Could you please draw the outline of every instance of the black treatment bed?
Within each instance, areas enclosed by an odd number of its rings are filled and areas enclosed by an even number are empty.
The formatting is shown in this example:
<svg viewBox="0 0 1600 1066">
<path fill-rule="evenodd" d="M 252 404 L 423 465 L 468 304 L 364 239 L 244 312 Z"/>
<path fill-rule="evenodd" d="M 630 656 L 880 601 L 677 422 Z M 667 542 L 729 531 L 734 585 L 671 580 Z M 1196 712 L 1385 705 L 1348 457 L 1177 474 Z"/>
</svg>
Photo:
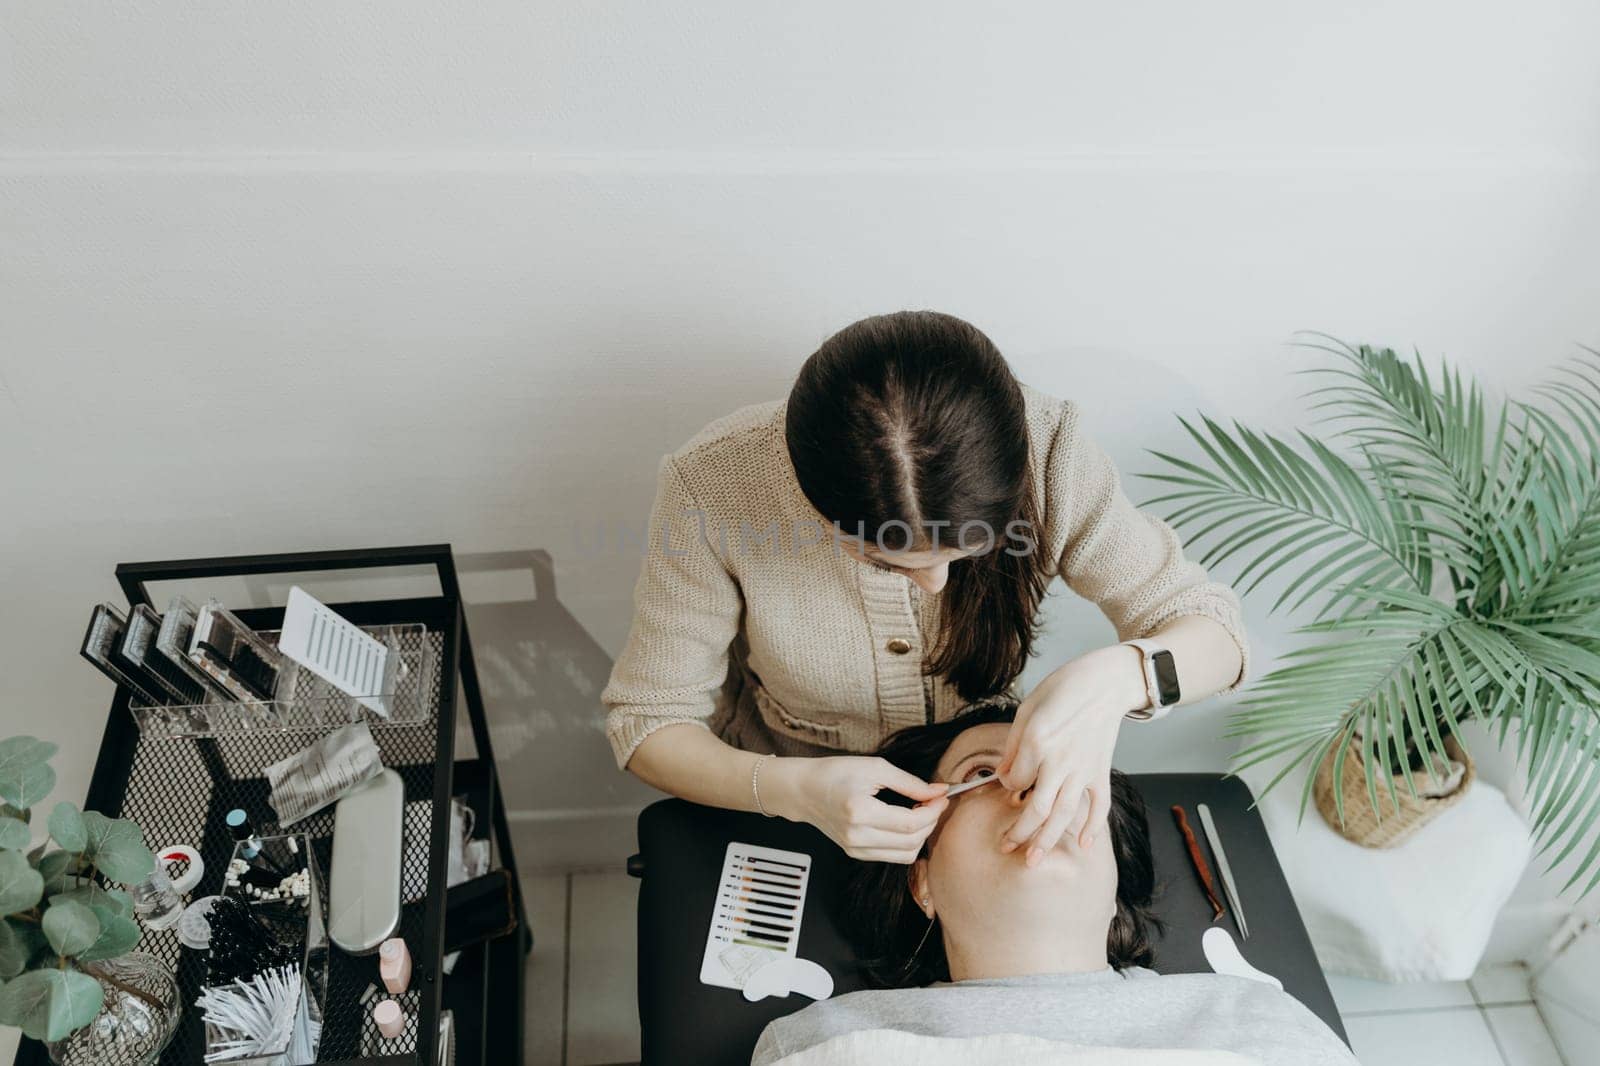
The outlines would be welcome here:
<svg viewBox="0 0 1600 1066">
<path fill-rule="evenodd" d="M 629 860 L 629 872 L 641 878 L 638 911 L 638 1000 L 643 1065 L 744 1066 L 765 1024 L 813 1002 L 798 993 L 748 1003 L 738 991 L 701 984 L 699 971 L 726 846 L 732 840 L 811 854 L 814 861 L 802 925 L 799 956 L 820 963 L 834 976 L 836 996 L 863 987 L 851 954 L 828 912 L 849 858 L 812 826 L 667 799 L 642 810 L 638 823 L 639 852 Z M 1241 940 L 1231 912 L 1221 920 L 1252 965 L 1280 979 L 1285 988 L 1347 1041 L 1341 1020 L 1250 791 L 1244 781 L 1213 774 L 1148 774 L 1132 776 L 1147 802 L 1158 881 L 1157 911 L 1167 928 L 1156 944 L 1155 969 L 1164 973 L 1209 972 L 1200 939 L 1213 917 L 1169 808 L 1180 802 L 1214 872 L 1218 867 L 1201 830 L 1195 805 L 1209 804 L 1239 889 L 1252 938 Z"/>
</svg>

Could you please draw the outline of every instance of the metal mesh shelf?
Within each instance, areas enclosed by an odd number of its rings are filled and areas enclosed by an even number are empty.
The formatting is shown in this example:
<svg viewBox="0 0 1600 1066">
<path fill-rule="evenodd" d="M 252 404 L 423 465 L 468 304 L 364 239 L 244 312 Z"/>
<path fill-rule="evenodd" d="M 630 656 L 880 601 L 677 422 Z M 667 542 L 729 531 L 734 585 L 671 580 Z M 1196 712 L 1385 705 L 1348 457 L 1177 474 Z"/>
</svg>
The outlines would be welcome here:
<svg viewBox="0 0 1600 1066">
<path fill-rule="evenodd" d="M 425 565 L 436 568 L 441 596 L 329 604 L 352 622 L 395 642 L 407 665 L 402 695 L 409 713 L 391 720 L 365 715 L 385 764 L 402 778 L 406 808 L 400 928 L 414 959 L 413 980 L 404 998 L 413 1017 L 398 1040 L 379 1040 L 362 1001 L 369 986 L 380 986 L 376 954 L 360 957 L 330 950 L 319 1062 L 364 1062 L 379 1066 L 433 1066 L 442 1003 L 453 1010 L 457 1031 L 485 1038 L 457 1042 L 461 1066 L 522 1062 L 520 1017 L 504 1018 L 494 1004 L 521 1003 L 521 958 L 531 946 L 497 774 L 450 546 L 432 545 L 120 564 L 116 575 L 131 604 L 151 604 L 146 582 L 190 580 L 242 575 Z M 248 811 L 263 834 L 276 831 L 264 770 L 354 715 L 348 707 L 309 710 L 249 731 L 211 730 L 202 735 L 139 726 L 125 692 L 119 692 L 111 707 L 85 807 L 136 820 L 148 845 L 188 844 L 200 850 L 207 871 L 190 898 L 219 893 L 234 844 L 224 818 L 235 806 Z M 441 969 L 446 917 L 446 866 L 452 793 L 470 792 L 480 821 L 490 828 L 500 865 L 512 873 L 518 933 L 466 951 L 449 977 Z M 174 931 L 143 931 L 140 947 L 174 968 L 184 1006 L 179 1029 L 159 1061 L 164 1066 L 194 1066 L 204 1061 L 204 1024 L 193 1003 L 205 975 L 205 954 L 181 946 Z M 333 806 L 292 826 L 309 835 L 319 869 L 332 870 Z M 454 761 L 458 685 L 464 696 L 476 759 Z M 259 633 L 281 625 L 283 608 L 244 608 L 234 612 Z M 23 1039 L 16 1066 L 46 1066 L 49 1058 L 39 1042 Z M 508 958 L 513 951 L 518 962 L 494 968 L 500 992 L 489 994 L 490 956 Z M 285 694 L 301 706 L 318 698 L 315 690 L 297 685 Z"/>
<path fill-rule="evenodd" d="M 135 750 L 121 814 L 138 822 L 150 843 L 195 843 L 206 863 L 206 874 L 193 896 L 219 893 L 233 841 L 223 820 L 228 810 L 239 807 L 251 812 L 270 812 L 264 768 L 306 746 L 306 733 L 263 732 L 189 741 L 142 735 Z M 369 984 L 378 982 L 377 956 L 355 957 L 336 950 L 330 953 L 327 1004 L 319 1061 L 332 1062 L 361 1058 L 362 1013 L 358 1002 Z M 405 786 L 405 801 L 432 801 L 435 794 L 439 633 L 421 636 L 433 644 L 435 669 L 427 684 L 434 710 L 423 721 L 379 726 L 372 731 L 386 765 L 397 770 Z M 402 898 L 418 900 L 403 907 L 399 934 L 414 946 L 422 944 L 425 918 L 422 901 L 428 896 L 428 838 L 407 837 L 402 868 Z M 174 966 L 186 1004 L 198 993 L 205 971 L 204 953 L 181 947 L 173 930 L 145 933 L 140 946 Z M 189 1008 L 173 1041 L 160 1060 L 163 1065 L 201 1062 L 205 1036 L 198 1012 Z M 294 825 L 310 836 L 320 869 L 331 870 L 334 808 L 330 806 Z M 417 1050 L 414 1027 L 406 1037 L 386 1044 L 382 1053 L 414 1055 Z M 263 833 L 276 832 L 276 824 L 264 819 L 258 822 Z"/>
</svg>

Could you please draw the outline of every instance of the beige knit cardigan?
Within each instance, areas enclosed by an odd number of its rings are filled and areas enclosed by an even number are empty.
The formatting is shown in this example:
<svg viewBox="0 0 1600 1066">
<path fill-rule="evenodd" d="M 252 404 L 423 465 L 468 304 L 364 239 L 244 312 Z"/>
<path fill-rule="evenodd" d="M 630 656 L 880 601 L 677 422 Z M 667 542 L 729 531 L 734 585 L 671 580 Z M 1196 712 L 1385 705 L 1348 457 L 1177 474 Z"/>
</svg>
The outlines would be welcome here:
<svg viewBox="0 0 1600 1066">
<path fill-rule="evenodd" d="M 923 663 L 938 633 L 941 595 L 925 595 L 907 578 L 858 561 L 838 548 L 831 530 L 800 489 L 784 439 L 785 401 L 747 406 L 709 425 L 661 463 L 646 552 L 636 587 L 633 626 L 601 697 L 607 709 L 606 733 L 621 767 L 650 733 L 677 722 L 704 726 L 739 748 L 787 755 L 869 751 L 896 728 L 950 718 L 964 703 L 943 679 L 923 675 Z M 1220 623 L 1237 643 L 1247 668 L 1248 652 L 1236 595 L 1186 558 L 1171 527 L 1130 504 L 1109 457 L 1083 434 L 1076 405 L 1025 388 L 1031 457 L 1044 530 L 1036 539 L 1070 589 L 1097 604 L 1124 640 L 1148 635 L 1181 616 L 1200 615 Z M 1244 668 L 1226 692 L 1244 682 Z"/>
</svg>

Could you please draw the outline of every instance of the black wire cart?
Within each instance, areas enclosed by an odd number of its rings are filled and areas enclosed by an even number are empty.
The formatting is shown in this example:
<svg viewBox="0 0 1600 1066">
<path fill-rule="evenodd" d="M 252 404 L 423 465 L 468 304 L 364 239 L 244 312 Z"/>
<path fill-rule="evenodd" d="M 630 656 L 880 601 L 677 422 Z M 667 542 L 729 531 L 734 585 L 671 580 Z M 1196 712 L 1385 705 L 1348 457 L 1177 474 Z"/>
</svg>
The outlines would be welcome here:
<svg viewBox="0 0 1600 1066">
<path fill-rule="evenodd" d="M 368 721 L 385 763 L 402 777 L 408 813 L 422 812 L 404 840 L 400 929 L 414 956 L 408 1005 L 416 1021 L 399 1040 L 375 1042 L 363 995 L 379 980 L 376 955 L 357 957 L 330 950 L 318 1062 L 359 1062 L 389 1066 L 433 1066 L 444 1061 L 439 1044 L 441 1014 L 451 1011 L 456 1064 L 522 1063 L 524 960 L 532 945 L 451 547 L 441 544 L 361 550 L 277 554 L 120 564 L 115 573 L 130 605 L 152 604 L 146 583 L 304 572 L 426 566 L 436 569 L 440 596 L 329 604 L 359 627 L 406 627 L 410 640 L 427 642 L 425 690 L 433 706 L 405 722 Z M 110 708 L 85 808 L 136 820 L 152 848 L 183 841 L 199 849 L 207 870 L 193 897 L 220 892 L 234 842 L 224 817 L 235 806 L 270 817 L 265 767 L 306 747 L 319 734 L 304 727 L 266 728 L 212 736 L 168 737 L 140 728 L 129 708 L 129 693 L 120 688 Z M 465 798 L 480 834 L 487 827 L 497 866 L 507 871 L 514 929 L 463 948 L 445 974 L 447 873 L 452 797 Z M 165 1066 L 203 1063 L 204 1025 L 193 1003 L 205 977 L 205 953 L 182 947 L 170 929 L 144 932 L 139 946 L 173 967 L 184 1003 L 181 1025 L 159 1061 Z M 321 871 L 331 870 L 333 806 L 294 825 L 311 837 Z M 476 757 L 456 758 L 457 684 L 464 699 Z M 233 611 L 257 631 L 280 626 L 284 608 L 252 608 Z M 15 1062 L 20 1066 L 47 1066 L 49 1059 L 41 1043 L 24 1039 Z"/>
</svg>

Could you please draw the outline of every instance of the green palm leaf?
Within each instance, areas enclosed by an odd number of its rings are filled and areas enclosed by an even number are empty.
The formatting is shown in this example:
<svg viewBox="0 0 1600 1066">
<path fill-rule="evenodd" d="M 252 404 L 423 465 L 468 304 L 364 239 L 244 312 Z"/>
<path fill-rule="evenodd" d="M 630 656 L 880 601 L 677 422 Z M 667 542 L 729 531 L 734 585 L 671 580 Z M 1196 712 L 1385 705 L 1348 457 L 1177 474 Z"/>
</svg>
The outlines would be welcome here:
<svg viewBox="0 0 1600 1066">
<path fill-rule="evenodd" d="M 1507 428 L 1505 416 L 1495 419 L 1492 437 L 1481 391 L 1447 370 L 1437 390 L 1423 360 L 1404 361 L 1391 350 L 1333 344 L 1308 343 L 1307 347 L 1339 355 L 1342 364 L 1312 371 L 1331 383 L 1309 394 L 1319 398 L 1315 408 L 1328 412 L 1322 420 L 1338 428 L 1342 436 L 1368 452 L 1399 492 L 1439 529 L 1438 546 L 1459 588 L 1470 591 L 1482 586 L 1489 561 L 1482 556 L 1489 520 L 1482 492 Z"/>
<path fill-rule="evenodd" d="M 1349 598 L 1342 590 L 1357 587 L 1348 579 L 1361 575 L 1360 587 L 1404 585 L 1420 589 L 1428 571 L 1417 543 L 1400 534 L 1393 507 L 1380 500 L 1346 459 L 1311 438 L 1303 437 L 1304 454 L 1281 439 L 1235 426 L 1232 432 L 1203 416 L 1200 425 L 1179 421 L 1211 462 L 1208 467 L 1161 452 L 1152 452 L 1170 471 L 1144 475 L 1173 489 L 1145 502 L 1149 506 L 1167 505 L 1167 521 L 1188 526 L 1204 521 L 1191 540 L 1203 547 L 1202 564 L 1211 567 L 1243 552 L 1238 578 L 1250 590 L 1277 574 L 1287 577 L 1274 609 L 1292 600 L 1295 608 L 1319 593 L 1330 592 L 1322 612 L 1330 612 Z"/>
<path fill-rule="evenodd" d="M 1600 883 L 1600 543 L 1600 352 L 1590 352 L 1537 391 L 1542 403 L 1490 403 L 1479 386 L 1448 367 L 1432 372 L 1422 359 L 1323 338 L 1306 345 L 1334 354 L 1335 365 L 1312 369 L 1320 383 L 1307 394 L 1344 449 L 1302 432 L 1294 441 L 1213 419 L 1179 420 L 1200 454 L 1192 459 L 1155 451 L 1163 468 L 1145 476 L 1165 486 L 1152 503 L 1197 546 L 1207 567 L 1228 566 L 1247 597 L 1268 580 L 1280 583 L 1271 610 L 1317 605 L 1313 619 L 1298 630 L 1307 640 L 1255 683 L 1228 722 L 1226 736 L 1243 739 L 1235 770 L 1273 763 L 1269 791 L 1293 772 L 1332 758 L 1337 776 L 1351 756 L 1361 760 L 1368 803 L 1381 814 L 1432 774 L 1463 720 L 1481 719 L 1506 743 L 1514 735 L 1540 856 L 1572 870 L 1567 885 L 1586 893 Z M 1299 806 L 1303 817 L 1315 776 L 1307 772 Z M 1342 790 L 1336 790 L 1337 815 L 1344 817 Z"/>
</svg>

